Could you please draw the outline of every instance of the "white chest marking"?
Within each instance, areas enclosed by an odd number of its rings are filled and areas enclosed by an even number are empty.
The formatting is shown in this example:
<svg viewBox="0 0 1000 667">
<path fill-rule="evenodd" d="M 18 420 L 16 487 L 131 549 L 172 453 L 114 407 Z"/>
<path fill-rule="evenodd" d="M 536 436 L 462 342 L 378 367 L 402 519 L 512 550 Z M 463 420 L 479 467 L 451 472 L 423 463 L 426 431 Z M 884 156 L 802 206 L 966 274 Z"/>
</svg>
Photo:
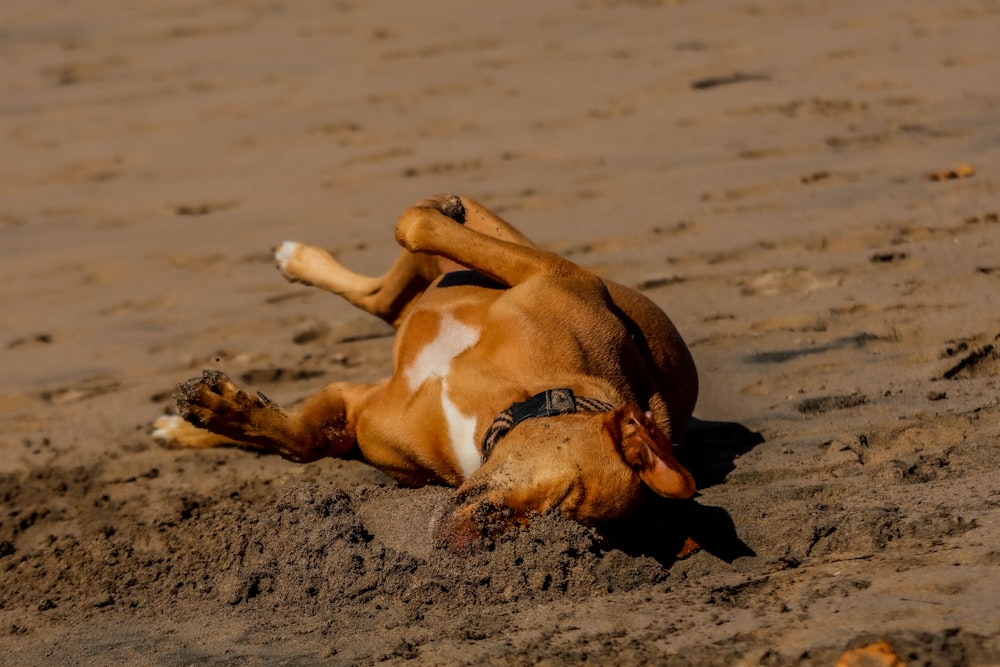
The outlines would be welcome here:
<svg viewBox="0 0 1000 667">
<path fill-rule="evenodd" d="M 436 338 L 419 352 L 411 365 L 406 371 L 406 378 L 411 390 L 416 391 L 427 379 L 434 378 L 446 379 L 453 359 L 476 343 L 480 334 L 479 330 L 461 323 L 450 313 L 446 313 L 441 320 Z"/>
<path fill-rule="evenodd" d="M 454 358 L 474 345 L 479 340 L 480 330 L 459 322 L 451 313 L 442 316 L 436 338 L 422 349 L 404 373 L 411 391 L 416 391 L 427 379 L 441 378 L 441 397 L 443 414 L 448 425 L 448 436 L 452 450 L 466 478 L 479 467 L 481 458 L 474 438 L 476 419 L 463 414 L 448 397 L 447 378 Z"/>
<path fill-rule="evenodd" d="M 447 383 L 443 381 L 441 390 L 442 406 L 445 417 L 448 424 L 449 436 L 452 450 L 466 479 L 481 465 L 481 455 L 475 443 L 475 435 L 476 421 L 475 417 L 467 417 L 450 401 L 447 395 L 448 388 Z"/>
</svg>

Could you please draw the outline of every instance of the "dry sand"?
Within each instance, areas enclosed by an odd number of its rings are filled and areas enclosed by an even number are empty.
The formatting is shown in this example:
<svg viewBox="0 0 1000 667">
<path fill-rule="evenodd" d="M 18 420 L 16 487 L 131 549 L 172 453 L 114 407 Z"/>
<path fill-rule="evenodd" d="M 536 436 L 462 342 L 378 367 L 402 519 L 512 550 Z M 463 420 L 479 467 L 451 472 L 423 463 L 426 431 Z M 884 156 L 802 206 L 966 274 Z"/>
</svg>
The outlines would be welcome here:
<svg viewBox="0 0 1000 667">
<path fill-rule="evenodd" d="M 1000 664 L 1000 38 L 1000 8 L 991 0 L 876 2 L 554 0 L 550 2 L 218 1 L 5 0 L 0 11 L 0 494 L 0 663 L 51 664 L 491 664 L 831 665 L 845 647 L 885 637 L 909 665 Z M 696 504 L 660 507 L 635 528 L 635 545 L 609 549 L 576 524 L 549 517 L 478 556 L 459 559 L 431 548 L 427 521 L 449 495 L 448 489 L 401 490 L 357 460 L 300 465 L 237 450 L 177 451 L 152 443 L 148 424 L 170 406 L 173 385 L 207 367 L 220 368 L 281 402 L 297 401 L 327 381 L 376 379 L 388 373 L 391 341 L 385 328 L 326 293 L 285 283 L 271 266 L 268 248 L 287 238 L 326 246 L 357 271 L 379 273 L 395 255 L 392 221 L 411 202 L 440 191 L 468 193 L 498 210 L 539 242 L 616 280 L 638 285 L 674 317 L 699 363 L 703 392 L 681 452 L 701 484 Z M 706 550 L 676 564 L 664 555 L 679 523 L 701 532 Z M 934 181 L 927 175 L 965 164 L 975 175 Z"/>
</svg>

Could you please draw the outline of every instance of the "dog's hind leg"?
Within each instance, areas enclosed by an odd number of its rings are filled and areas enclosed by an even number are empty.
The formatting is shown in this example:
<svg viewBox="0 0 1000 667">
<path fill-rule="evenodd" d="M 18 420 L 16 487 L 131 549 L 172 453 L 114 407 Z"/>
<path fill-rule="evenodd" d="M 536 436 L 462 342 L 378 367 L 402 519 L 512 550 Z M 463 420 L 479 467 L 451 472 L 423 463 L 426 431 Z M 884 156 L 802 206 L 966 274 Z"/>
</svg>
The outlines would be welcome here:
<svg viewBox="0 0 1000 667">
<path fill-rule="evenodd" d="M 529 247 L 534 247 L 533 243 L 522 233 L 504 220 L 478 202 L 467 197 L 458 197 L 464 209 L 464 219 L 460 220 L 467 228 L 497 239 Z M 446 198 L 456 198 L 450 195 L 440 195 L 427 201 L 430 202 Z M 426 201 L 417 205 L 426 207 Z"/>
<path fill-rule="evenodd" d="M 280 271 L 288 280 L 315 286 L 342 296 L 353 305 L 380 318 L 397 327 L 408 307 L 441 274 L 465 267 L 445 257 L 403 250 L 391 268 L 381 277 L 371 277 L 358 274 L 344 267 L 327 251 L 317 247 L 291 241 L 280 244 L 275 250 L 275 260 Z M 425 199 L 413 208 L 434 210 L 474 231 L 499 240 L 527 247 L 533 247 L 527 237 L 482 205 L 472 199 L 442 194 Z"/>
<path fill-rule="evenodd" d="M 276 453 L 287 459 L 299 462 L 309 462 L 320 458 L 342 456 L 357 448 L 354 410 L 375 385 L 331 384 L 308 398 L 298 410 L 286 411 L 260 393 L 252 397 L 219 371 L 204 371 L 203 375 L 178 385 L 174 395 L 181 418 L 194 427 L 182 426 L 174 421 L 158 421 L 159 439 L 184 446 L 200 447 L 223 445 L 233 445 L 259 451 Z"/>
<path fill-rule="evenodd" d="M 507 286 L 515 286 L 537 276 L 551 276 L 587 284 L 603 289 L 603 284 L 596 275 L 555 254 L 535 248 L 518 232 L 498 218 L 481 224 L 482 230 L 466 224 L 456 224 L 456 219 L 441 212 L 438 208 L 419 205 L 406 210 L 396 224 L 396 240 L 410 253 L 424 253 L 444 258 L 463 267 L 474 270 Z"/>
</svg>

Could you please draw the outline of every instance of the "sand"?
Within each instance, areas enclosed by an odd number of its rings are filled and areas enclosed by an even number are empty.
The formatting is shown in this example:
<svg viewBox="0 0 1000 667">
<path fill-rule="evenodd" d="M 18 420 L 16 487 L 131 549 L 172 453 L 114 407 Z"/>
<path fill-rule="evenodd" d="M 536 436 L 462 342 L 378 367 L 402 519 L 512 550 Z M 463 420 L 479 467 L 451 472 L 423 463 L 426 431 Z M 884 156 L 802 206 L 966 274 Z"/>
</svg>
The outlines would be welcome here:
<svg viewBox="0 0 1000 667">
<path fill-rule="evenodd" d="M 0 494 L 0 662 L 11 664 L 511 664 L 832 665 L 843 649 L 884 638 L 909 665 L 1000 664 L 1000 57 L 1000 12 L 990 0 L 863 2 L 568 0 L 499 3 L 423 2 L 6 0 L 0 14 Z M 542 245 L 643 291 L 668 311 L 691 346 L 703 383 L 695 423 L 677 451 L 700 482 L 695 502 L 657 506 L 630 526 L 631 541 L 609 545 L 578 524 L 547 516 L 480 555 L 457 557 L 432 548 L 429 520 L 451 497 L 448 488 L 404 490 L 358 460 L 299 465 L 239 450 L 175 450 L 152 442 L 149 424 L 171 407 L 172 387 L 206 367 L 219 368 L 280 402 L 294 403 L 327 382 L 374 380 L 390 372 L 391 330 L 328 294 L 284 282 L 271 265 L 270 247 L 287 238 L 325 246 L 358 272 L 379 273 L 396 254 L 391 225 L 405 207 L 437 191 L 466 193 L 496 209 Z M 705 550 L 675 563 L 669 549 L 682 530 L 699 531 Z"/>
</svg>

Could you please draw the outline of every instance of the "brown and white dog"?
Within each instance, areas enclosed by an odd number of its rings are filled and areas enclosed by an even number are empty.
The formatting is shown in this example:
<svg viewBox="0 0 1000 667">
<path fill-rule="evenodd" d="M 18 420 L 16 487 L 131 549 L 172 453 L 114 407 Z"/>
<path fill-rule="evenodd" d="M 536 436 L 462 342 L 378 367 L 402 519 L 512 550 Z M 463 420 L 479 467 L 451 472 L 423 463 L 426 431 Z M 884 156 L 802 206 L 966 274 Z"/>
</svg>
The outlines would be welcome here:
<svg viewBox="0 0 1000 667">
<path fill-rule="evenodd" d="M 274 252 L 278 267 L 287 279 L 328 290 L 396 327 L 392 376 L 369 386 L 335 382 L 309 397 L 296 412 L 286 411 L 262 395 L 249 395 L 217 370 L 180 384 L 175 394 L 180 417 L 161 417 L 153 434 L 159 439 L 189 446 L 237 444 L 303 462 L 360 451 L 365 460 L 408 487 L 440 482 L 458 488 L 457 506 L 437 525 L 438 536 L 452 549 L 462 549 L 551 509 L 590 526 L 626 515 L 651 491 L 668 498 L 689 498 L 696 492 L 693 478 L 674 456 L 672 441 L 691 416 L 697 396 L 697 373 L 690 353 L 669 318 L 646 297 L 532 245 L 522 234 L 472 199 L 439 194 L 407 210 L 396 223 L 396 239 L 405 250 L 382 278 L 363 277 L 345 269 L 326 250 L 286 241 Z"/>
</svg>

